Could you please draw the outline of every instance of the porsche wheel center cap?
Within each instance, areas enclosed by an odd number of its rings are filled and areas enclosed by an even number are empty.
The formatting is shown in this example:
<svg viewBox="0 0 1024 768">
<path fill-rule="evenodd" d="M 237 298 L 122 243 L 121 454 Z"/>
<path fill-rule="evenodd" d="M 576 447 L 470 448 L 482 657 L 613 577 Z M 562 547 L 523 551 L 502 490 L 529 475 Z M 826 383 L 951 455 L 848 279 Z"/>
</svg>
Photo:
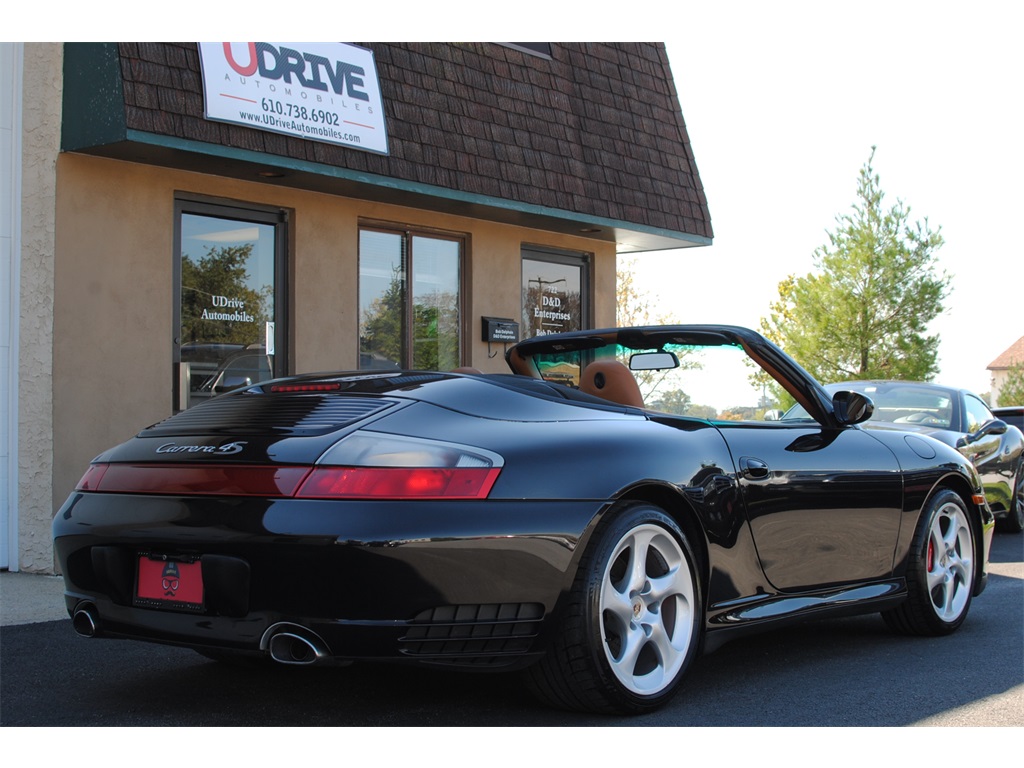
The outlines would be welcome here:
<svg viewBox="0 0 1024 768">
<path fill-rule="evenodd" d="M 643 600 L 639 597 L 634 598 L 632 608 L 633 616 L 635 619 L 640 617 L 644 611 L 644 605 Z"/>
</svg>

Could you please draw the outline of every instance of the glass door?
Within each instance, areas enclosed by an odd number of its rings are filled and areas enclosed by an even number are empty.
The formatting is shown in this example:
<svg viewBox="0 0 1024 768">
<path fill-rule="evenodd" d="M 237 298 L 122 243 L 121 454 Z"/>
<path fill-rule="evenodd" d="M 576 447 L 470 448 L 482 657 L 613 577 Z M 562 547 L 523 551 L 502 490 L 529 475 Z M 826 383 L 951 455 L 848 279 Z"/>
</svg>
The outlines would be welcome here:
<svg viewBox="0 0 1024 768">
<path fill-rule="evenodd" d="M 589 309 L 589 290 L 588 259 L 583 255 L 548 252 L 523 247 L 522 252 L 522 338 L 526 339 L 547 334 L 581 330 L 586 326 Z"/>
<path fill-rule="evenodd" d="M 178 313 L 178 333 L 175 339 L 176 409 L 185 409 L 214 396 L 283 374 L 280 338 L 284 338 L 278 321 L 283 270 L 283 215 L 243 211 L 210 205 L 179 203 L 175 284 Z"/>
</svg>

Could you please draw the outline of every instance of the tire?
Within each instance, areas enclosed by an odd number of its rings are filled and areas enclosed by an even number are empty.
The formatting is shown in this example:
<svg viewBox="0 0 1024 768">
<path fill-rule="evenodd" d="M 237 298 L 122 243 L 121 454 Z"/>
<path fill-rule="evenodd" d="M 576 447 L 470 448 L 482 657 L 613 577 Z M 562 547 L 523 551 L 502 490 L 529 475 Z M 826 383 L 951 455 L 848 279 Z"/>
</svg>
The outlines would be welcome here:
<svg viewBox="0 0 1024 768">
<path fill-rule="evenodd" d="M 630 502 L 611 510 L 600 525 L 578 571 L 562 624 L 550 650 L 540 662 L 526 670 L 527 680 L 534 693 L 552 706 L 587 712 L 633 714 L 654 710 L 667 702 L 676 691 L 697 652 L 704 619 L 702 597 L 693 550 L 685 534 L 662 510 L 649 504 Z"/>
<path fill-rule="evenodd" d="M 892 629 L 905 634 L 936 636 L 952 633 L 964 622 L 970 606 L 976 577 L 974 536 L 965 504 L 957 493 L 943 489 L 928 501 L 922 513 L 908 560 L 907 575 L 908 598 L 902 605 L 882 614 Z"/>
<path fill-rule="evenodd" d="M 1024 461 L 1016 473 L 1013 489 L 1013 497 L 1010 502 L 1010 506 L 1005 517 L 997 521 L 997 526 L 1000 531 L 1011 533 L 1021 533 L 1024 529 Z"/>
</svg>

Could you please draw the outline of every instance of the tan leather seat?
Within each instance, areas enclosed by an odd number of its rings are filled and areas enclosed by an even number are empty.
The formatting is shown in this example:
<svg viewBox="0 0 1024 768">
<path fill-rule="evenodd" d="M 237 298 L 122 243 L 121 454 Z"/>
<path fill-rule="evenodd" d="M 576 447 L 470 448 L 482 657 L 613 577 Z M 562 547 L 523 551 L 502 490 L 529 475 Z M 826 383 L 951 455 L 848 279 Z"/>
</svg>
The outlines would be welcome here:
<svg viewBox="0 0 1024 768">
<path fill-rule="evenodd" d="M 584 369 L 579 386 L 580 391 L 623 405 L 644 408 L 644 402 L 638 385 L 632 373 L 623 363 L 613 359 L 593 361 Z"/>
</svg>

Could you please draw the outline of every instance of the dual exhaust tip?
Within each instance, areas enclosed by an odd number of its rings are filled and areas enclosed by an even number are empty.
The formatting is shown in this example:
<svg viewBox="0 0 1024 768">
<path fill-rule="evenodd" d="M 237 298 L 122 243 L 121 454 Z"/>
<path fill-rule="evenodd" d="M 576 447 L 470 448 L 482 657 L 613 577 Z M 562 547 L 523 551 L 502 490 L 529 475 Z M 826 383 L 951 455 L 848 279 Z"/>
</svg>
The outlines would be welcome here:
<svg viewBox="0 0 1024 768">
<path fill-rule="evenodd" d="M 294 665 L 308 665 L 320 662 L 329 657 L 327 646 L 321 638 L 306 628 L 292 624 L 282 623 L 273 625 L 265 632 L 260 644 L 261 650 L 267 650 L 273 660 L 283 664 Z"/>
<path fill-rule="evenodd" d="M 77 634 L 84 637 L 91 638 L 99 636 L 100 632 L 99 627 L 98 613 L 96 607 L 93 603 L 83 602 L 77 606 L 72 616 L 72 625 Z"/>
<path fill-rule="evenodd" d="M 330 655 L 326 645 L 320 637 L 305 627 L 288 623 L 278 623 L 270 627 L 264 634 L 260 643 L 260 649 L 268 653 L 273 660 L 279 663 L 290 665 L 310 665 L 327 659 Z M 82 602 L 75 609 L 72 616 L 72 625 L 76 633 L 83 637 L 94 638 L 101 635 L 97 606 L 90 602 Z"/>
</svg>

